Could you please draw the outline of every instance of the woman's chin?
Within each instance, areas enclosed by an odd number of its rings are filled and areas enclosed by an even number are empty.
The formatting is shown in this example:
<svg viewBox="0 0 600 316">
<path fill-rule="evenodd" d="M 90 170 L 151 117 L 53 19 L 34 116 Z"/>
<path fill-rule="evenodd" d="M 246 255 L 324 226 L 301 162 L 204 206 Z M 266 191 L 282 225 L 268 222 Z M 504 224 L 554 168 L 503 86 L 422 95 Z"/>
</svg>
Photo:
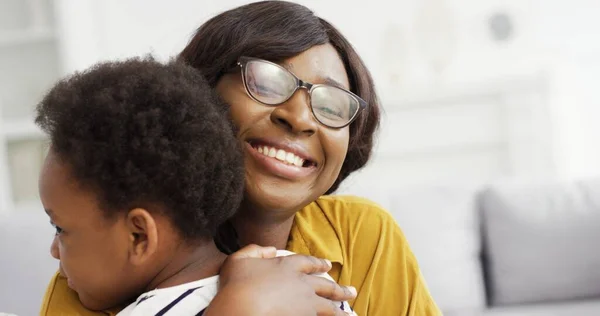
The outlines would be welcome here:
<svg viewBox="0 0 600 316">
<path fill-rule="evenodd" d="M 294 188 L 290 185 L 281 185 L 276 183 L 272 183 L 260 185 L 255 185 L 256 182 L 251 184 L 247 183 L 246 190 L 246 198 L 247 206 L 251 207 L 259 211 L 269 211 L 292 216 L 296 212 L 303 207 L 316 199 L 318 196 L 313 197 L 308 190 L 304 189 Z"/>
</svg>

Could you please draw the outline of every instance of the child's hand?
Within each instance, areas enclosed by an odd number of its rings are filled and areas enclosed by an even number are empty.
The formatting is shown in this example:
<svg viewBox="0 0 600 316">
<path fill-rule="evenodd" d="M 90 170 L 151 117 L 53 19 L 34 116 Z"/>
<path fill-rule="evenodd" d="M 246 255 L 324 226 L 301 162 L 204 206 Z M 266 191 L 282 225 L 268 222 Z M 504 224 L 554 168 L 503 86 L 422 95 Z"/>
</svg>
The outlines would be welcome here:
<svg viewBox="0 0 600 316">
<path fill-rule="evenodd" d="M 275 257 L 276 252 L 275 248 L 250 245 L 230 256 L 222 267 L 220 275 L 220 291 L 211 303 L 205 314 L 206 316 L 219 315 L 294 315 L 305 316 L 348 315 L 333 301 L 344 301 L 354 299 L 357 291 L 353 288 L 341 286 L 332 281 L 311 274 L 326 273 L 331 267 L 329 261 L 309 256 L 295 255 L 284 257 Z"/>
</svg>

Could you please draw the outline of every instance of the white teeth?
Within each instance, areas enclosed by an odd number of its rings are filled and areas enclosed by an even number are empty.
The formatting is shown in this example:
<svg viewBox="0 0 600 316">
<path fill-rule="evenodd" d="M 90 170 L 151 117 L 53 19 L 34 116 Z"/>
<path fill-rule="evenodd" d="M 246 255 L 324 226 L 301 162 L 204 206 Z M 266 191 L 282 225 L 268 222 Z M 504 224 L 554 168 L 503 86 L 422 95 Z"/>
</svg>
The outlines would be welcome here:
<svg viewBox="0 0 600 316">
<path fill-rule="evenodd" d="M 277 151 L 276 158 L 277 159 L 283 161 L 287 160 L 286 159 L 286 152 L 284 150 L 280 149 Z"/>
<path fill-rule="evenodd" d="M 285 158 L 286 162 L 291 163 L 289 164 L 294 164 L 295 158 L 296 156 L 292 153 L 287 153 L 286 157 Z"/>
<path fill-rule="evenodd" d="M 287 152 L 281 149 L 276 149 L 272 147 L 264 146 L 258 146 L 256 148 L 258 152 L 266 156 L 278 159 L 279 160 L 288 164 L 297 166 L 302 167 L 305 161 L 305 160 L 299 157 L 292 153 Z"/>
<path fill-rule="evenodd" d="M 301 158 L 296 156 L 294 160 L 294 165 L 299 166 L 297 167 L 302 167 L 304 163 L 304 159 Z"/>
</svg>

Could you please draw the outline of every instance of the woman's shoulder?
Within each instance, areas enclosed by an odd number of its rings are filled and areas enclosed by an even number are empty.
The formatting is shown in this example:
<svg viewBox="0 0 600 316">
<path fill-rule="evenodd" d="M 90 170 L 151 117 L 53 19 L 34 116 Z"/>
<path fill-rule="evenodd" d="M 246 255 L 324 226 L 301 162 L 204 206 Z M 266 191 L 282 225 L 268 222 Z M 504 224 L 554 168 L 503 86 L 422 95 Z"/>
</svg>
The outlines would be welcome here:
<svg viewBox="0 0 600 316">
<path fill-rule="evenodd" d="M 390 213 L 376 202 L 363 197 L 348 195 L 333 195 L 329 196 L 323 196 L 317 199 L 315 202 L 308 206 L 306 211 L 311 212 L 321 212 L 327 217 L 331 219 L 353 222 L 365 220 L 374 221 L 380 221 L 384 223 L 390 222 L 395 223 L 395 220 Z"/>
<path fill-rule="evenodd" d="M 355 196 L 323 196 L 306 207 L 297 214 L 298 233 L 292 241 L 294 246 L 308 254 L 327 259 L 341 264 L 337 270 L 335 265 L 330 273 L 338 283 L 354 285 L 360 293 L 353 303 L 353 309 L 359 314 L 380 314 L 384 311 L 390 315 L 408 315 L 412 309 L 419 315 L 440 315 L 423 281 L 417 261 L 412 252 L 405 236 L 391 213 L 373 201 Z"/>
<path fill-rule="evenodd" d="M 316 202 L 320 204 L 344 204 L 348 206 L 361 207 L 365 207 L 365 206 L 377 208 L 383 210 L 381 206 L 375 202 L 366 198 L 353 195 L 325 195 L 318 198 Z"/>
<path fill-rule="evenodd" d="M 405 239 L 396 221 L 390 213 L 374 201 L 364 198 L 356 196 L 349 196 L 336 195 L 332 196 L 322 196 L 296 214 L 296 224 L 304 229 L 302 230 L 319 231 L 321 236 L 328 231 L 334 231 L 339 239 L 345 239 L 345 237 L 350 235 L 360 238 L 364 241 L 371 239 L 376 243 L 376 239 L 386 238 L 387 233 L 391 231 L 399 232 L 401 239 Z"/>
<path fill-rule="evenodd" d="M 334 262 L 343 263 L 350 259 L 347 255 L 355 253 L 352 248 L 360 244 L 362 254 L 366 258 L 369 251 L 375 249 L 380 242 L 390 238 L 390 231 L 401 231 L 389 212 L 373 201 L 364 198 L 353 196 L 336 196 L 322 196 L 302 209 L 296 214 L 290 240 L 288 244 L 288 249 L 298 253 L 307 254 L 322 258 L 326 258 Z M 400 244 L 405 242 L 403 237 L 402 240 L 394 242 Z M 360 240 L 359 244 L 355 241 Z"/>
<path fill-rule="evenodd" d="M 87 310 L 80 302 L 76 293 L 68 287 L 67 279 L 57 272 L 51 280 L 48 286 L 42 302 L 42 306 L 39 314 L 43 316 L 62 315 L 100 316 L 113 316 L 118 313 L 118 309 L 111 311 L 98 312 Z"/>
</svg>

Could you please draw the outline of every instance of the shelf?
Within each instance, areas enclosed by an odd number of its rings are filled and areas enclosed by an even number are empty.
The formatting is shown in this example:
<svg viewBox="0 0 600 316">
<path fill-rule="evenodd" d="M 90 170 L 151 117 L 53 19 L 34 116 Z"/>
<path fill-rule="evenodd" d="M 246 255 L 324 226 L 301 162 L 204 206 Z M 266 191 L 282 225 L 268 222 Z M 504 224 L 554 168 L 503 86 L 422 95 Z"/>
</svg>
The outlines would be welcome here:
<svg viewBox="0 0 600 316">
<path fill-rule="evenodd" d="M 41 130 L 33 121 L 33 119 L 20 119 L 6 120 L 6 118 L 0 127 L 0 138 L 4 137 L 7 142 L 23 140 L 40 139 L 44 137 L 44 134 Z"/>
<path fill-rule="evenodd" d="M 56 38 L 55 33 L 50 30 L 23 30 L 19 31 L 0 31 L 0 48 L 39 43 L 52 41 Z"/>
<path fill-rule="evenodd" d="M 388 109 L 392 109 L 409 110 L 431 108 L 450 107 L 463 104 L 467 101 L 496 99 L 519 93 L 528 93 L 541 91 L 547 88 L 547 83 L 546 74 L 539 72 L 520 75 L 517 74 L 495 79 L 488 79 L 477 82 L 463 83 L 449 83 L 443 86 L 429 85 L 417 85 L 413 87 L 405 87 L 401 90 L 389 90 L 381 92 L 381 97 Z"/>
<path fill-rule="evenodd" d="M 493 152 L 506 152 L 509 148 L 509 144 L 504 141 L 489 141 L 485 142 L 466 142 L 461 144 L 457 144 L 444 146 L 432 146 L 428 148 L 408 150 L 379 150 L 373 154 L 374 159 L 393 161 L 427 159 L 435 158 L 439 159 L 454 156 L 468 155 Z"/>
</svg>

